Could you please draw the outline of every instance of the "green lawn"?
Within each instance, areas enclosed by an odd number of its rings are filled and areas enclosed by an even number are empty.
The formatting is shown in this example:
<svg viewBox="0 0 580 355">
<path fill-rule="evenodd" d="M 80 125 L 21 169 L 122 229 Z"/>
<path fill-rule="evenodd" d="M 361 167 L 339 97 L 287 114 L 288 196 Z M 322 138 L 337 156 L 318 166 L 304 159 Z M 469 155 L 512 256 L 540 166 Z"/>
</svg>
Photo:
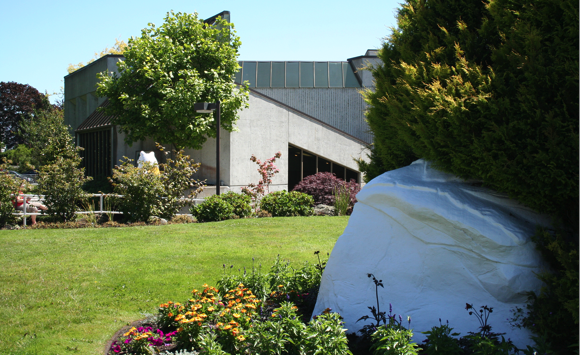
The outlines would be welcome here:
<svg viewBox="0 0 580 355">
<path fill-rule="evenodd" d="M 215 223 L 119 228 L 0 231 L 2 250 L 0 257 L 0 354 L 102 354 L 106 342 L 120 327 L 156 311 L 158 305 L 169 300 L 185 301 L 193 287 L 200 287 L 203 283 L 214 284 L 223 273 L 223 264 L 234 265 L 234 269 L 252 266 L 252 256 L 267 271 L 277 254 L 293 262 L 316 261 L 313 251 L 330 252 L 348 222 L 348 217 L 295 217 L 234 220 Z"/>
</svg>

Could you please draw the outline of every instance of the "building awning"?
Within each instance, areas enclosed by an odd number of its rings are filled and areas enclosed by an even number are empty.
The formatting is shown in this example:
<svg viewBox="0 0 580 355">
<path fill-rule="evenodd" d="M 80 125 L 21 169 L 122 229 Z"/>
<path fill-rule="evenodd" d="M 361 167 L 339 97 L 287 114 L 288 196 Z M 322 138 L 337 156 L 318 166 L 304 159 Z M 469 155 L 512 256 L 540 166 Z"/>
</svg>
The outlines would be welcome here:
<svg viewBox="0 0 580 355">
<path fill-rule="evenodd" d="M 78 127 L 76 130 L 77 133 L 87 131 L 106 128 L 112 126 L 111 121 L 115 116 L 107 116 L 97 108 L 94 112 L 89 115 Z M 109 101 L 107 98 L 98 108 L 109 106 Z"/>
</svg>

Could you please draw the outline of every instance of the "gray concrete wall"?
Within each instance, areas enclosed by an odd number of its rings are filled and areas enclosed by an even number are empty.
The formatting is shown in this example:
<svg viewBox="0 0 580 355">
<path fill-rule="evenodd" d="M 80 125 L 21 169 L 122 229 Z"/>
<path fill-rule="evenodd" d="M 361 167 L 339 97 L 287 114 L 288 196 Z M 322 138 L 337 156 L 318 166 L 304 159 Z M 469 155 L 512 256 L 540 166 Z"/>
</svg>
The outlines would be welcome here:
<svg viewBox="0 0 580 355">
<path fill-rule="evenodd" d="M 241 112 L 240 119 L 237 124 L 238 132 L 231 133 L 230 167 L 230 189 L 237 192 L 250 183 L 257 183 L 261 176 L 257 173 L 258 165 L 249 159 L 253 154 L 262 161 L 272 157 L 279 150 L 283 156 L 275 162 L 280 171 L 274 178 L 271 187 L 271 192 L 288 188 L 288 144 L 294 145 L 354 170 L 358 171 L 358 167 L 353 159 L 360 158 L 367 160 L 368 149 L 366 143 L 351 137 L 337 130 L 276 102 L 257 94 L 250 93 L 250 108 Z"/>
<path fill-rule="evenodd" d="M 372 134 L 365 119 L 364 112 L 368 108 L 360 93 L 360 89 L 354 88 L 255 88 L 253 89 L 287 105 L 318 119 L 326 123 L 350 134 L 370 144 L 373 138 Z"/>
</svg>

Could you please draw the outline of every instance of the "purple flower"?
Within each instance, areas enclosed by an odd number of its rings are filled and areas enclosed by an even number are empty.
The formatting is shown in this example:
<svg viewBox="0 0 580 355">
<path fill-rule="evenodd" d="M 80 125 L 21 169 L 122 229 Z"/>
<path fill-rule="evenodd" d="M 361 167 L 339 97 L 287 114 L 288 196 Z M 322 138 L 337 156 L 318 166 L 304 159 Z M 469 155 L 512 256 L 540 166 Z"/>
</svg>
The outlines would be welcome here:
<svg viewBox="0 0 580 355">
<path fill-rule="evenodd" d="M 127 338 L 124 342 L 125 344 L 129 344 L 131 342 L 131 338 Z"/>
</svg>

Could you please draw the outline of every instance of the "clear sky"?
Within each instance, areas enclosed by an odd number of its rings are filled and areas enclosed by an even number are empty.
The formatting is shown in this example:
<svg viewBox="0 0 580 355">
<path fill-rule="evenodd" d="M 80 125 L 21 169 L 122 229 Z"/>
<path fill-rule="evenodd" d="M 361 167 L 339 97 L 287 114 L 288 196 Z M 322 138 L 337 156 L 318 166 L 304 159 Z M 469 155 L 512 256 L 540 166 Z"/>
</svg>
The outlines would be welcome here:
<svg viewBox="0 0 580 355">
<path fill-rule="evenodd" d="M 235 28 L 242 41 L 239 60 L 270 60 L 339 61 L 364 54 L 367 49 L 380 48 L 384 38 L 391 33 L 390 28 L 396 25 L 396 11 L 402 0 L 330 1 L 326 0 L 260 1 L 207 1 L 157 0 L 128 1 L 124 0 L 80 1 L 1 0 L 0 23 L 0 81 L 13 81 L 33 86 L 41 92 L 56 93 L 64 84 L 63 78 L 67 73 L 68 64 L 90 61 L 96 53 L 114 45 L 116 39 L 127 41 L 131 36 L 139 36 L 141 31 L 150 22 L 160 26 L 168 11 L 181 12 L 197 12 L 200 18 L 208 18 L 224 10 L 230 11 Z"/>
</svg>

